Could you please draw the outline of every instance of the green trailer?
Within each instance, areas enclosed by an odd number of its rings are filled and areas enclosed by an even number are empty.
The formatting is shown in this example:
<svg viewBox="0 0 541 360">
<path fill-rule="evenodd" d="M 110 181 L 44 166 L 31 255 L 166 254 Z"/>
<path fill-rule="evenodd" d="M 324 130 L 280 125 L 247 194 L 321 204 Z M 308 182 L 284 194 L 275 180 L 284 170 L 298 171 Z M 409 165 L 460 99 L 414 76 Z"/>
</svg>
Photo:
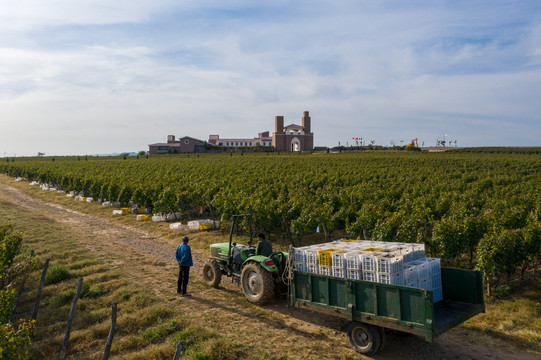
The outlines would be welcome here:
<svg viewBox="0 0 541 360">
<path fill-rule="evenodd" d="M 441 268 L 443 300 L 433 304 L 433 292 L 424 289 L 341 278 L 298 271 L 294 270 L 290 285 L 290 306 L 341 317 L 351 321 L 348 327 L 348 339 L 357 352 L 367 355 L 374 354 L 382 349 L 385 343 L 385 328 L 418 335 L 430 342 L 436 337 L 476 315 L 485 311 L 483 295 L 482 278 L 480 272 L 451 268 Z"/>
</svg>

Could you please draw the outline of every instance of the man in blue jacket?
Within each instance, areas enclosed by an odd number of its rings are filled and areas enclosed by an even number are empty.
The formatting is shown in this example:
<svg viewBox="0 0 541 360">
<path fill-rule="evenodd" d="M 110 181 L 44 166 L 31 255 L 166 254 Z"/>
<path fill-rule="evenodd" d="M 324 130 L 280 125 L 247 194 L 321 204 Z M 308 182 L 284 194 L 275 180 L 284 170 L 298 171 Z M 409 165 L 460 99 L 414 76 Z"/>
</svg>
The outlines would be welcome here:
<svg viewBox="0 0 541 360">
<path fill-rule="evenodd" d="M 191 296 L 186 293 L 187 289 L 187 285 L 189 280 L 189 272 L 190 268 L 193 264 L 190 246 L 188 244 L 189 238 L 185 235 L 182 240 L 184 242 L 180 245 L 179 245 L 176 251 L 175 256 L 179 266 L 179 274 L 177 286 L 177 294 L 180 294 L 182 296 Z"/>
</svg>

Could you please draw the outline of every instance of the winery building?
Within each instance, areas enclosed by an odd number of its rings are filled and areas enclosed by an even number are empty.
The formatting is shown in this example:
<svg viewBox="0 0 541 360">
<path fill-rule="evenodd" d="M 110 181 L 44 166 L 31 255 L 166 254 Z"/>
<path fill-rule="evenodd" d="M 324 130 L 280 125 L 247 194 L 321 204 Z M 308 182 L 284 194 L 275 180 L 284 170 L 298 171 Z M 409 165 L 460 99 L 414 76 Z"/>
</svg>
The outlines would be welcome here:
<svg viewBox="0 0 541 360">
<path fill-rule="evenodd" d="M 288 152 L 314 151 L 314 136 L 311 130 L 311 119 L 308 111 L 304 111 L 301 121 L 301 125 L 295 124 L 290 124 L 284 127 L 284 116 L 275 116 L 275 131 L 270 135 L 269 131 L 259 133 L 258 137 L 250 138 L 233 137 L 229 138 L 222 138 L 218 135 L 209 135 L 208 142 L 187 136 L 180 138 L 176 140 L 174 135 L 168 135 L 167 143 L 157 143 L 149 145 L 149 154 L 167 154 L 190 153 L 198 153 L 205 152 L 210 148 L 214 147 L 223 148 L 242 148 L 273 147 L 275 151 Z"/>
<path fill-rule="evenodd" d="M 192 137 L 185 136 L 176 140 L 174 135 L 168 135 L 167 142 L 165 143 L 157 143 L 148 145 L 149 147 L 149 154 L 153 155 L 164 154 L 194 153 L 200 153 L 206 151 L 206 142 Z"/>
</svg>

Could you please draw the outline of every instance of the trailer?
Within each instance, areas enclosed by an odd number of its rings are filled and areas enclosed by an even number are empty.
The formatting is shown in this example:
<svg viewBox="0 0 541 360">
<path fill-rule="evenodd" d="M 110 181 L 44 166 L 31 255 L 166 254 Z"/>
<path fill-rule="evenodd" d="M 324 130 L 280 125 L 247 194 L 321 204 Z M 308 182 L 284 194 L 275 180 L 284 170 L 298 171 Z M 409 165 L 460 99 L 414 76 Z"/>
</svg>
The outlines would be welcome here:
<svg viewBox="0 0 541 360">
<path fill-rule="evenodd" d="M 340 317 L 350 321 L 347 333 L 350 343 L 357 352 L 367 355 L 375 354 L 385 346 L 385 328 L 414 334 L 422 337 L 430 343 L 438 336 L 478 314 L 486 312 L 483 297 L 482 277 L 480 272 L 451 268 L 441 268 L 443 300 L 433 303 L 433 291 L 411 287 L 385 284 L 316 274 L 294 270 L 290 285 L 290 306 Z"/>
</svg>

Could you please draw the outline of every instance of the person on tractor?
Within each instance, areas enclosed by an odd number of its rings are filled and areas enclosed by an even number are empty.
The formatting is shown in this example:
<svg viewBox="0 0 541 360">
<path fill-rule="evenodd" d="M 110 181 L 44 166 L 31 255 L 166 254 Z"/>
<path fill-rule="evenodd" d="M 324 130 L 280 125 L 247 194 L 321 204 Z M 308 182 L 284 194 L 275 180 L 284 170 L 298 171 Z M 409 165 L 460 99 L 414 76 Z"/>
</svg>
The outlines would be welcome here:
<svg viewBox="0 0 541 360">
<path fill-rule="evenodd" d="M 270 241 L 265 239 L 265 235 L 263 233 L 259 233 L 258 236 L 258 241 L 256 249 L 256 255 L 262 255 L 268 257 L 272 252 L 272 244 Z"/>
<path fill-rule="evenodd" d="M 183 244 L 179 245 L 175 253 L 175 256 L 179 266 L 179 274 L 177 284 L 177 294 L 184 296 L 190 296 L 190 294 L 187 294 L 187 286 L 189 279 L 189 271 L 191 266 L 193 266 L 193 263 L 190 246 L 188 244 L 189 239 L 186 235 L 182 238 Z"/>
</svg>

